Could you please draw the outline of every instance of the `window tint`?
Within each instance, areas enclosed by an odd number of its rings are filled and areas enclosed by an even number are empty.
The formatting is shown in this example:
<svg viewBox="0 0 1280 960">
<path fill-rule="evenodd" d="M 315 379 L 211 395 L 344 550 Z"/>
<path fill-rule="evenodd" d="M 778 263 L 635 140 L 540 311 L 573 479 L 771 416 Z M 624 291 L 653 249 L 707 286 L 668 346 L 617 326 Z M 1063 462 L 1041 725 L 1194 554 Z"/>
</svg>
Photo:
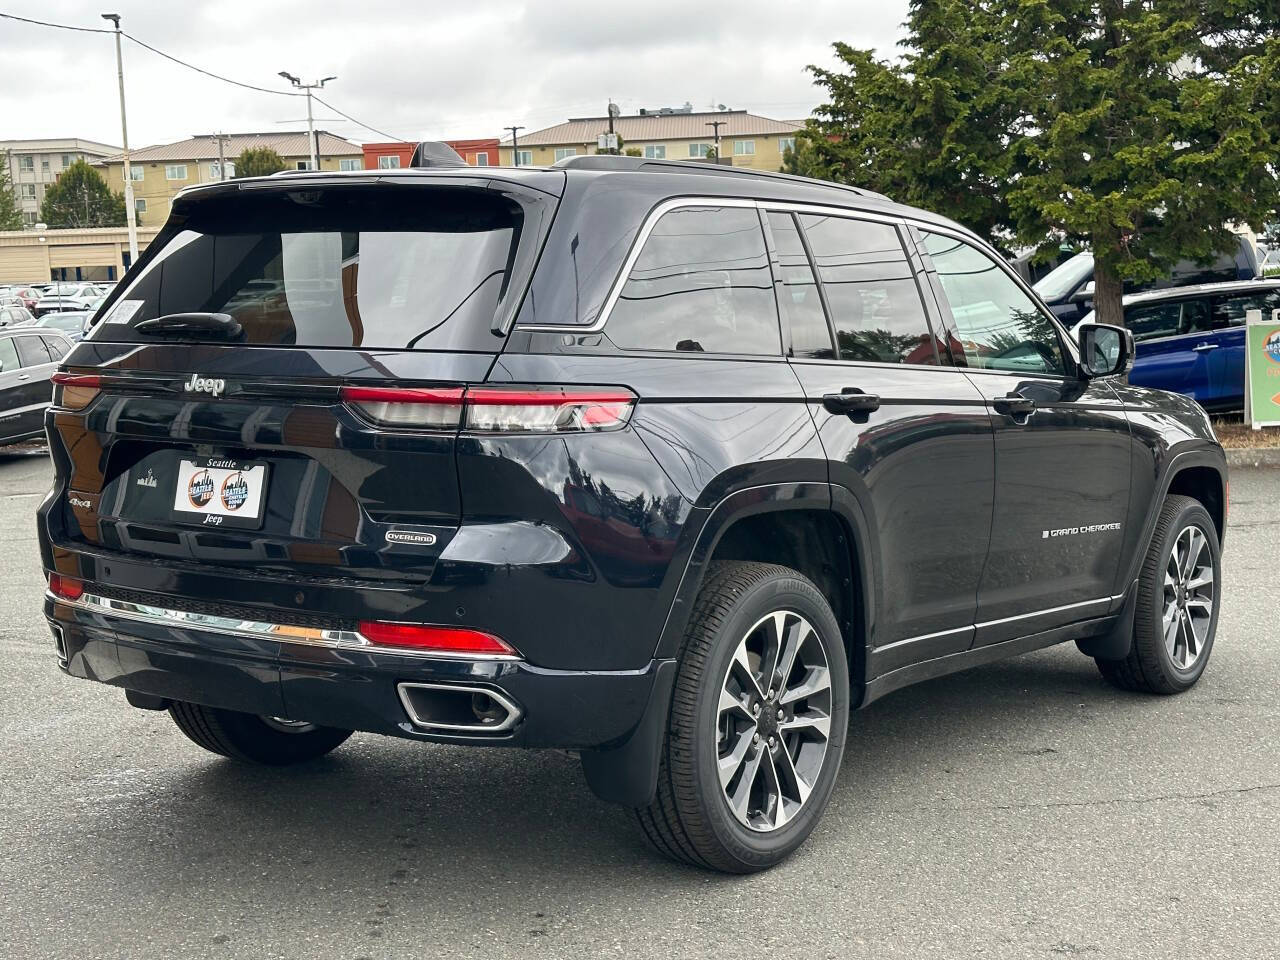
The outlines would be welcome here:
<svg viewBox="0 0 1280 960">
<path fill-rule="evenodd" d="M 1181 312 L 1181 304 L 1177 302 L 1163 302 L 1136 306 L 1125 311 L 1125 324 L 1133 334 L 1136 342 L 1176 335 L 1179 331 Z"/>
<path fill-rule="evenodd" d="M 11 371 L 18 368 L 20 364 L 14 343 L 15 338 L 9 337 L 0 337 L 0 372 Z"/>
<path fill-rule="evenodd" d="M 1214 298 L 1212 302 L 1212 328 L 1242 325 L 1246 322 L 1247 311 L 1254 309 L 1261 309 L 1265 321 L 1270 322 L 1272 311 L 1280 308 L 1280 290 L 1269 290 L 1245 294 L 1225 295 Z"/>
<path fill-rule="evenodd" d="M 835 355 L 830 332 L 813 272 L 792 214 L 771 211 L 768 216 L 780 266 L 779 301 L 788 320 L 792 344 L 792 355 L 803 358 L 834 359 Z"/>
<path fill-rule="evenodd" d="M 21 336 L 14 339 L 22 366 L 27 367 L 50 363 L 51 357 L 41 338 L 37 336 Z"/>
<path fill-rule="evenodd" d="M 889 224 L 838 217 L 804 215 L 800 218 L 821 278 L 835 329 L 840 359 L 871 362 L 937 364 L 937 357 L 927 318 L 912 272 L 895 228 Z"/>
<path fill-rule="evenodd" d="M 51 337 L 44 337 L 43 340 L 53 360 L 60 360 L 67 354 L 67 345 L 66 341 Z"/>
<path fill-rule="evenodd" d="M 747 354 L 777 354 L 781 352 L 779 327 L 771 273 L 759 219 L 755 209 L 700 207 L 673 210 L 663 215 L 653 227 L 608 319 L 607 334 L 621 348 Z"/>
<path fill-rule="evenodd" d="M 952 313 L 967 365 L 974 368 L 1065 375 L 1066 369 L 1057 332 L 1052 322 L 995 261 L 969 244 L 948 236 L 923 231 L 924 242 L 936 269 Z"/>
</svg>

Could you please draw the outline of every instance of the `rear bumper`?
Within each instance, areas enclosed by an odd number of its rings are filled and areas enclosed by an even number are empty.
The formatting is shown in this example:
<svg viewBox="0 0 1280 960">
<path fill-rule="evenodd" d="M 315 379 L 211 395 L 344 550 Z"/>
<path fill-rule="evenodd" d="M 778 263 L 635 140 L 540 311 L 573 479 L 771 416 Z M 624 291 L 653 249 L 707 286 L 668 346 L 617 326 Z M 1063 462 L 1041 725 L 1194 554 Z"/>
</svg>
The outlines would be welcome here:
<svg viewBox="0 0 1280 960">
<path fill-rule="evenodd" d="M 413 739 L 454 743 L 581 749 L 607 747 L 626 742 L 644 717 L 662 661 L 652 661 L 641 669 L 620 671 L 573 671 L 539 668 L 518 659 L 444 658 L 365 648 L 349 637 L 296 636 L 281 638 L 268 635 L 270 625 L 246 622 L 238 626 L 208 618 L 177 624 L 160 615 L 126 614 L 90 604 L 68 602 L 47 593 L 43 609 L 55 636 L 61 668 L 67 673 L 155 697 Z M 401 684 L 425 684 L 490 691 L 516 706 L 519 716 L 510 729 L 475 733 L 446 732 L 415 725 L 406 708 Z"/>
</svg>

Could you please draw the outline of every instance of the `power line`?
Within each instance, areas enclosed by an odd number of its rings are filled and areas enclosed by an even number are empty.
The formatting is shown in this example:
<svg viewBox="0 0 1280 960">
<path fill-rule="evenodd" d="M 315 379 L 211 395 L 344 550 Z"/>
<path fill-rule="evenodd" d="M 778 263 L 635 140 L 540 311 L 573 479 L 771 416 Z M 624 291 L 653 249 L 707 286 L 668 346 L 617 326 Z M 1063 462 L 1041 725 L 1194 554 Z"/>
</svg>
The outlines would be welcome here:
<svg viewBox="0 0 1280 960">
<path fill-rule="evenodd" d="M 358 120 L 324 100 L 318 96 L 314 96 L 314 100 L 329 108 L 351 122 L 362 128 L 378 134 L 391 140 L 398 141 L 404 139 L 394 135 L 373 127 Z"/>
<path fill-rule="evenodd" d="M 109 34 L 114 31 L 103 28 L 89 28 L 57 23 L 32 19 L 4 13 L 0 13 L 0 18 L 12 20 L 30 24 L 71 31 L 102 34 Z"/>
<path fill-rule="evenodd" d="M 134 43 L 168 60 L 211 78 L 250 90 L 281 96 L 295 97 L 304 95 L 296 92 L 276 90 L 245 83 L 216 74 L 175 57 L 160 50 L 150 45 L 126 32 L 122 32 L 122 35 Z"/>
</svg>

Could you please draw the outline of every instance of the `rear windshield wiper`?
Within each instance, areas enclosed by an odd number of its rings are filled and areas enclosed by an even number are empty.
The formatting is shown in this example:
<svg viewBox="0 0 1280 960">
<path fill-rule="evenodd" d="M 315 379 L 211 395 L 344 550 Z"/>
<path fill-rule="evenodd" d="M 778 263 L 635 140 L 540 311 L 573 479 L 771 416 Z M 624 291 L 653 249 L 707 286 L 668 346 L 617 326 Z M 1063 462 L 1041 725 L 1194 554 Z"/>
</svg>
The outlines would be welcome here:
<svg viewBox="0 0 1280 960">
<path fill-rule="evenodd" d="M 231 316 L 224 313 L 193 312 L 169 314 L 141 321 L 132 328 L 138 332 L 149 335 L 163 336 L 168 334 L 195 333 L 229 339 L 239 338 L 242 333 L 242 326 Z"/>
</svg>

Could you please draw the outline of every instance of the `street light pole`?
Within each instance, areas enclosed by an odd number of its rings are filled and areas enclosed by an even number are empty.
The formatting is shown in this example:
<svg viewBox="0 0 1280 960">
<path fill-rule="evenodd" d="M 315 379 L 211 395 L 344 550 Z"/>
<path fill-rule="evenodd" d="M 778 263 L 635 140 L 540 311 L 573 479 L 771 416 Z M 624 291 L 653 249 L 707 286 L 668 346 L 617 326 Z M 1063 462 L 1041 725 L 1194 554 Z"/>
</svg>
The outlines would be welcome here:
<svg viewBox="0 0 1280 960">
<path fill-rule="evenodd" d="M 138 256 L 137 226 L 127 127 L 125 95 L 123 72 L 120 15 L 113 13 L 104 13 L 101 18 L 112 21 L 114 28 L 117 61 L 120 107 L 122 130 L 122 149 L 124 188 L 128 238 L 130 254 L 130 269 L 137 262 Z"/>
<path fill-rule="evenodd" d="M 513 165 L 517 167 L 520 165 L 519 160 L 518 141 L 517 137 L 518 131 L 525 129 L 525 126 L 509 126 L 505 128 L 512 132 Z"/>
<path fill-rule="evenodd" d="M 715 146 L 717 165 L 721 160 L 719 127 L 728 123 L 725 121 L 709 121 L 705 125 L 713 128 L 713 134 Z"/>
<path fill-rule="evenodd" d="M 299 78 L 285 71 L 281 71 L 277 74 L 287 80 L 295 87 L 305 91 L 307 106 L 307 114 L 310 170 L 319 170 L 318 147 L 313 119 L 312 90 L 323 88 L 328 81 L 338 78 L 334 76 L 329 76 L 310 84 L 303 84 Z"/>
</svg>

